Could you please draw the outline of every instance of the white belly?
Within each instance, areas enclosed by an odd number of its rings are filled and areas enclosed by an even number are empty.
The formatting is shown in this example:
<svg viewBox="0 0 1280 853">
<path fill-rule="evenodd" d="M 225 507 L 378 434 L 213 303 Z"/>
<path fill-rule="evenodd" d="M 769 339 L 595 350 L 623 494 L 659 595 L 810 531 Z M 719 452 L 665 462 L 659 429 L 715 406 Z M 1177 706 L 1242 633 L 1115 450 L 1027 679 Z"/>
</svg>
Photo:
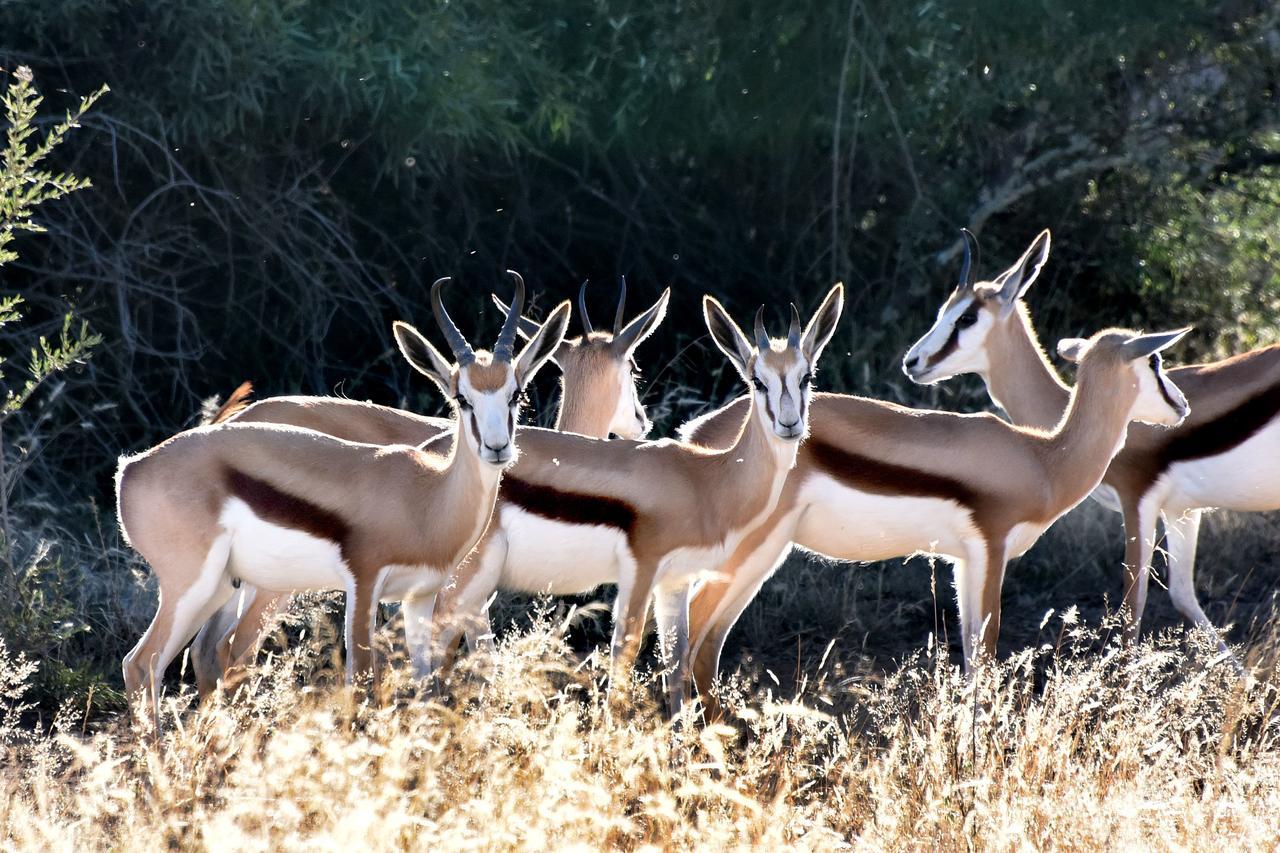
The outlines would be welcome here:
<svg viewBox="0 0 1280 853">
<path fill-rule="evenodd" d="M 447 577 L 447 572 L 421 565 L 395 565 L 384 567 L 380 598 L 385 601 L 397 601 L 406 599 L 412 594 L 416 596 L 435 595 L 444 584 Z"/>
<path fill-rule="evenodd" d="M 1012 559 L 1022 555 L 1034 544 L 1053 522 L 1047 524 L 1035 523 L 1022 523 L 1015 525 L 1006 537 L 1006 559 Z"/>
<path fill-rule="evenodd" d="M 548 592 L 559 595 L 589 592 L 604 584 L 617 583 L 620 571 L 619 555 L 626 546 L 626 536 L 616 528 L 567 524 L 532 514 L 510 504 L 500 506 L 501 533 L 508 545 L 499 583 L 504 590 L 533 593 Z"/>
<path fill-rule="evenodd" d="M 228 498 L 219 519 L 220 523 L 231 535 L 230 555 L 228 569 L 232 575 L 260 588 L 275 591 L 302 590 L 345 590 L 349 585 L 350 571 L 337 543 L 307 533 L 268 522 L 255 515 L 246 503 L 236 498 Z"/>
<path fill-rule="evenodd" d="M 806 506 L 797 528 L 795 542 L 803 548 L 840 560 L 863 562 L 875 561 L 921 553 L 963 558 L 965 554 L 964 541 L 978 535 L 968 510 L 953 501 L 939 498 L 877 495 L 852 489 L 825 475 L 811 475 L 801 487 L 799 498 Z"/>
<path fill-rule="evenodd" d="M 1180 510 L 1194 508 L 1219 508 L 1246 511 L 1265 511 L 1280 508 L 1280 418 L 1273 421 L 1245 442 L 1225 453 L 1202 459 L 1174 463 L 1166 474 L 1166 481 L 1171 490 L 1165 505 Z"/>
</svg>

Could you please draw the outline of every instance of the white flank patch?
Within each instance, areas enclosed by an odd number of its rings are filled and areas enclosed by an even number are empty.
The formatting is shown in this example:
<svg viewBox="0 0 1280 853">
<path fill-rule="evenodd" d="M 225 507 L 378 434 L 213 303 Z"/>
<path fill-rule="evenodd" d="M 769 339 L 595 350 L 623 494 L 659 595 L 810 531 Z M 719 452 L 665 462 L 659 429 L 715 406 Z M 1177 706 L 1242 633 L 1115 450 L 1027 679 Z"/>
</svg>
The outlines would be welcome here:
<svg viewBox="0 0 1280 853">
<path fill-rule="evenodd" d="M 812 474 L 802 485 L 798 498 L 806 507 L 798 525 L 795 542 L 804 548 L 835 559 L 858 562 L 875 561 L 915 554 L 932 554 L 964 559 L 966 543 L 979 535 L 968 510 L 953 501 L 939 498 L 887 496 L 858 491 L 822 474 Z"/>
<path fill-rule="evenodd" d="M 218 521 L 233 536 L 229 566 L 232 575 L 263 589 L 277 591 L 347 589 L 350 572 L 337 543 L 304 532 L 274 524 L 258 517 L 245 502 L 237 498 L 228 498 Z"/>
<path fill-rule="evenodd" d="M 1174 463 L 1165 476 L 1170 492 L 1164 503 L 1165 507 L 1178 511 L 1194 508 L 1219 508 L 1243 511 L 1264 511 L 1280 508 L 1280 418 L 1271 422 L 1247 441 L 1225 453 L 1203 459 Z"/>
<path fill-rule="evenodd" d="M 618 553 L 627 546 L 625 535 L 614 527 L 571 524 L 550 520 L 525 511 L 511 504 L 502 504 L 498 520 L 508 544 L 507 556 L 499 582 L 501 589 L 531 593 L 549 592 L 558 595 L 586 593 L 604 584 L 617 583 L 621 569 Z"/>
</svg>

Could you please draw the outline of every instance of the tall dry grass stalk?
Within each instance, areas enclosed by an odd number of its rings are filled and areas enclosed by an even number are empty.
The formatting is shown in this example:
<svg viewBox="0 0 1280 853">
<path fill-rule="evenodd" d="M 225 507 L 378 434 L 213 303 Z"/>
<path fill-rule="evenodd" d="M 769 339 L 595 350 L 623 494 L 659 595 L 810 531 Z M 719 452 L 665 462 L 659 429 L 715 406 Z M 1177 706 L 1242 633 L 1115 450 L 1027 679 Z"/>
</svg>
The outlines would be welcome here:
<svg viewBox="0 0 1280 853">
<path fill-rule="evenodd" d="M 657 709 L 654 678 L 642 674 L 631 687 L 630 712 L 610 714 L 600 687 L 605 669 L 594 656 L 581 661 L 565 646 L 563 621 L 544 608 L 529 628 L 502 641 L 495 653 L 469 657 L 451 683 L 427 692 L 394 673 L 378 708 L 337 687 L 305 687 L 334 676 L 324 643 L 305 642 L 256 671 L 244 695 L 195 709 L 188 694 L 167 700 L 164 736 L 156 743 L 118 719 L 89 732 L 69 707 L 49 734 L 26 732 L 6 714 L 0 817 L 8 845 L 30 849 L 423 849 L 724 848 L 738 845 L 931 849 L 1114 848 L 1118 846 L 1272 848 L 1280 806 L 1280 718 L 1277 714 L 1276 630 L 1249 651 L 1258 676 L 1242 683 L 1201 639 L 1171 631 L 1128 651 L 1059 616 L 1059 641 L 1026 651 L 968 680 L 924 651 L 882 681 L 814 682 L 792 697 L 727 690 L 734 723 L 704 727 L 690 719 L 666 721 Z M 0 672 L 5 707 L 17 707 L 30 668 L 4 654 Z"/>
</svg>

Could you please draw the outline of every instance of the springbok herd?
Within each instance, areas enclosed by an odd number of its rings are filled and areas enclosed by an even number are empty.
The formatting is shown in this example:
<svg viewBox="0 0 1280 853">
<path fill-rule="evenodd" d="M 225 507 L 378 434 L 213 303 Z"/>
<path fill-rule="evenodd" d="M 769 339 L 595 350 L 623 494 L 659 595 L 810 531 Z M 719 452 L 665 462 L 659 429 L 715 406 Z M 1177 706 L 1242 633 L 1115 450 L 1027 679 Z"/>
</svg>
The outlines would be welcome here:
<svg viewBox="0 0 1280 853">
<path fill-rule="evenodd" d="M 610 684 L 636 660 L 652 598 L 670 710 L 677 713 L 695 688 L 708 706 L 724 640 L 746 606 L 794 546 L 852 563 L 929 553 L 953 563 L 966 668 L 996 651 L 1003 573 L 1054 521 L 1090 495 L 1122 513 L 1126 537 L 1125 600 L 1129 636 L 1136 635 L 1145 604 L 1157 519 L 1164 519 L 1172 602 L 1196 626 L 1213 632 L 1193 589 L 1194 552 L 1203 508 L 1280 509 L 1280 345 L 1215 362 L 1164 370 L 1160 355 L 1188 330 L 1149 334 L 1115 328 L 1058 342 L 1057 353 L 1077 365 L 1075 387 L 1064 385 L 1042 351 L 1022 298 L 1047 259 L 1051 236 L 1044 230 L 1016 263 L 990 281 L 978 281 L 968 231 L 961 280 L 903 362 L 904 371 L 919 384 L 976 372 L 1009 418 L 913 409 L 868 398 L 814 391 L 815 368 L 843 312 L 843 287 L 834 285 L 806 324 L 793 304 L 785 337 L 769 337 L 761 307 L 749 336 L 711 295 L 701 301 L 710 337 L 741 376 L 747 393 L 681 427 L 678 440 L 644 441 L 650 424 L 636 391 L 635 351 L 665 317 L 671 291 L 629 323 L 624 315 L 625 282 L 611 330 L 594 328 L 578 293 L 583 335 L 566 339 L 571 304 L 561 302 L 541 325 L 522 316 L 525 284 L 513 271 L 514 295 L 491 352 L 472 348 L 442 304 L 443 277 L 431 287 L 432 309 L 452 360 L 407 323 L 393 324 L 403 358 L 437 384 L 453 410 L 445 419 L 335 397 L 279 397 L 248 404 L 245 385 L 211 420 L 120 462 L 117 478 L 118 515 L 127 540 L 153 566 L 160 602 L 150 626 L 122 665 L 131 698 L 148 697 L 158 722 L 161 676 L 187 642 L 202 695 L 242 674 L 279 607 L 296 589 L 346 592 L 347 679 L 377 678 L 373 640 L 380 601 L 400 600 L 414 674 L 425 677 L 448 668 L 463 633 L 472 649 L 491 641 L 487 608 L 496 589 L 569 595 L 616 583 Z M 549 359 L 563 371 L 563 391 L 555 430 L 516 426 L 524 387 Z"/>
</svg>

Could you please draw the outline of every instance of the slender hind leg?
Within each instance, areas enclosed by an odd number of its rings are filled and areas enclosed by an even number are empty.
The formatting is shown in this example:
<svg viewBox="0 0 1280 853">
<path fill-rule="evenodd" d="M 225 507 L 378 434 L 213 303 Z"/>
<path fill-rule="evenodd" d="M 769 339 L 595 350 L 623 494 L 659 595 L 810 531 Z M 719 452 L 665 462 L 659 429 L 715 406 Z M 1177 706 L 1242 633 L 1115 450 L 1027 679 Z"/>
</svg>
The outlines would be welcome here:
<svg viewBox="0 0 1280 853">
<path fill-rule="evenodd" d="M 658 589 L 655 594 L 655 619 L 661 656 L 665 674 L 668 710 L 672 717 L 677 716 L 688 699 L 689 651 L 689 609 L 690 587 L 684 583 Z"/>
<path fill-rule="evenodd" d="M 190 585 L 164 584 L 164 577 L 179 578 L 184 576 L 180 570 L 155 572 L 161 581 L 159 606 L 151 624 L 138 643 L 123 660 L 123 673 L 127 693 L 133 702 L 149 688 L 155 724 L 158 730 L 160 716 L 159 683 L 169 663 L 196 633 L 198 629 L 234 592 L 226 571 L 230 548 L 231 534 L 222 532 L 213 542 L 199 571 Z"/>
<path fill-rule="evenodd" d="M 1171 513 L 1165 515 L 1166 546 L 1168 554 L 1168 580 L 1170 596 L 1175 607 L 1184 617 L 1199 629 L 1208 633 L 1216 639 L 1220 653 L 1231 654 L 1216 628 L 1204 612 L 1200 604 L 1195 590 L 1194 575 L 1197 544 L 1202 515 L 1201 510 L 1195 509 L 1175 515 Z"/>
<path fill-rule="evenodd" d="M 498 587 L 509 550 L 504 534 L 495 534 L 482 543 L 478 549 L 452 573 L 437 595 L 435 620 L 430 626 L 426 638 L 427 652 L 438 657 L 439 672 L 444 675 L 452 667 L 460 637 L 466 635 L 469 648 L 473 650 L 481 643 L 480 637 L 490 633 L 486 606 L 488 599 Z M 431 674 L 429 670 L 421 675 Z"/>
<path fill-rule="evenodd" d="M 256 658 L 262 643 L 275 624 L 275 617 L 290 602 L 292 594 L 257 589 L 251 600 L 246 602 L 238 620 L 220 640 L 217 650 L 217 660 L 224 686 L 230 686 L 243 677 L 248 667 Z"/>
</svg>

